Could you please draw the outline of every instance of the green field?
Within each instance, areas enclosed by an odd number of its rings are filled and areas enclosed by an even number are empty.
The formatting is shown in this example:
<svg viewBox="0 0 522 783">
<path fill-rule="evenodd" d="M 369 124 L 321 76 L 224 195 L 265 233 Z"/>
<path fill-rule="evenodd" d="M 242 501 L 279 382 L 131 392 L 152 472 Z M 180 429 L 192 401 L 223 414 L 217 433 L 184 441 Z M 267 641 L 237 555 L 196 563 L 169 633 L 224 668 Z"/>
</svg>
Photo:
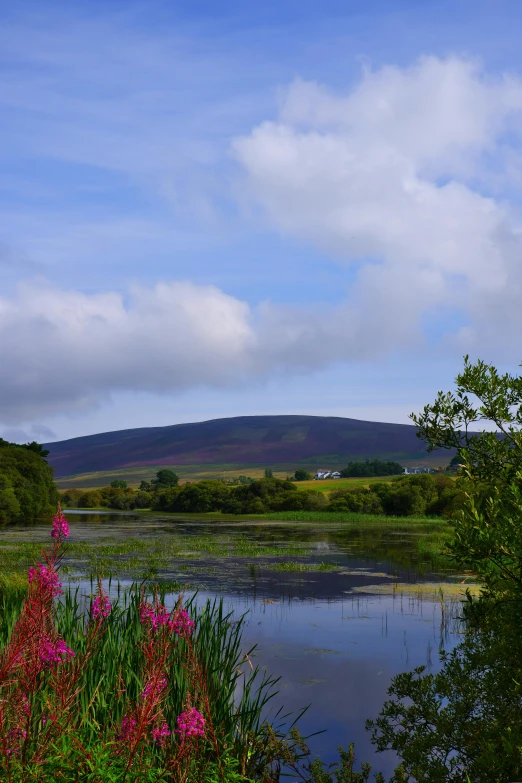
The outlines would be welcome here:
<svg viewBox="0 0 522 783">
<path fill-rule="evenodd" d="M 150 481 L 161 468 L 173 469 L 180 477 L 181 483 L 206 479 L 234 479 L 241 475 L 245 475 L 255 478 L 263 477 L 266 465 L 262 464 L 241 465 L 222 463 L 224 464 L 174 465 L 149 465 L 78 474 L 56 478 L 59 489 L 93 489 L 109 485 L 112 480 L 125 479 L 131 487 L 137 488 L 142 480 Z M 374 478 L 359 478 L 298 482 L 300 488 L 310 488 L 328 493 L 333 488 L 363 486 L 378 481 L 390 481 L 393 477 L 386 476 Z M 283 479 L 294 474 L 296 467 L 303 467 L 311 473 L 315 473 L 315 467 L 310 465 L 280 464 L 272 466 L 274 477 Z M 436 459 L 415 461 L 415 466 L 429 466 L 433 468 L 439 467 L 440 457 Z M 411 467 L 414 463 L 410 460 L 404 460 L 404 464 Z"/>
<path fill-rule="evenodd" d="M 336 489 L 352 489 L 359 486 L 366 487 L 373 483 L 389 482 L 396 477 L 392 476 L 382 476 L 384 477 L 367 478 L 352 478 L 334 479 L 316 480 L 296 482 L 296 486 L 300 489 L 312 489 L 324 493 L 328 493 Z"/>
<path fill-rule="evenodd" d="M 183 466 L 171 465 L 150 465 L 86 473 L 62 477 L 55 479 L 59 489 L 93 489 L 109 485 L 111 481 L 118 479 L 125 479 L 131 487 L 137 488 L 142 480 L 150 481 L 160 469 L 166 468 L 174 470 L 180 478 L 181 483 L 206 479 L 233 479 L 241 475 L 247 475 L 253 478 L 260 478 L 264 476 L 265 465 L 237 465 L 223 463 L 225 464 L 216 464 L 188 465 Z M 284 479 L 295 471 L 295 466 L 280 465 L 273 468 L 273 473 L 275 477 Z"/>
</svg>

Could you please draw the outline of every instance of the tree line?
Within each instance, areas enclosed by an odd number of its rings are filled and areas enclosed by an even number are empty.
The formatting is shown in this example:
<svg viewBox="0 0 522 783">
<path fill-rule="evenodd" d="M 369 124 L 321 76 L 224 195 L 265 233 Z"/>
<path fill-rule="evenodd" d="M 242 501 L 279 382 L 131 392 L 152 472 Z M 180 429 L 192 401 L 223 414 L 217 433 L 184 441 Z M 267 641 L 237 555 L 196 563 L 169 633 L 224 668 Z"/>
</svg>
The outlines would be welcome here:
<svg viewBox="0 0 522 783">
<path fill-rule="evenodd" d="M 429 474 L 397 477 L 388 483 L 378 482 L 366 487 L 340 488 L 328 494 L 312 489 L 298 489 L 295 482 L 271 477 L 262 478 L 235 485 L 226 484 L 220 480 L 204 480 L 180 485 L 178 477 L 173 471 L 163 470 L 150 482 L 142 481 L 137 490 L 127 486 L 126 481 L 116 480 L 108 487 L 86 491 L 72 489 L 62 493 L 63 505 L 84 508 L 106 507 L 121 510 L 150 508 L 159 511 L 189 513 L 262 514 L 275 511 L 299 511 L 354 512 L 366 514 L 403 516 L 444 515 L 458 507 L 462 493 L 448 476 Z"/>
</svg>

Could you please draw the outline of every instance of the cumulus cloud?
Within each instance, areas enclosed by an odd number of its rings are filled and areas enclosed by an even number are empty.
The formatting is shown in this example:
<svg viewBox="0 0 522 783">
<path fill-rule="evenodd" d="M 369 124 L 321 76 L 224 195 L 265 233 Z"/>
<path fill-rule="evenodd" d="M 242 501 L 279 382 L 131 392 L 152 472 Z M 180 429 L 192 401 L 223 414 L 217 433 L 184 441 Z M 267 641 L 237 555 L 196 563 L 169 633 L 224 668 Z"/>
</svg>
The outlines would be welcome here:
<svg viewBox="0 0 522 783">
<path fill-rule="evenodd" d="M 382 338 L 383 323 L 378 308 L 372 326 L 356 301 L 345 301 L 333 307 L 319 304 L 314 306 L 278 305 L 265 301 L 254 307 L 211 286 L 197 286 L 188 282 L 161 283 L 151 288 L 136 286 L 126 295 L 114 292 L 88 294 L 58 289 L 41 282 L 22 285 L 14 297 L 0 299 L 0 381 L 0 420 L 10 424 L 62 412 L 82 412 L 97 406 L 115 392 L 132 391 L 165 393 L 200 386 L 224 387 L 268 378 L 275 369 L 291 372 L 313 370 L 343 359 L 374 358 L 390 348 Z M 407 339 L 411 324 L 410 311 L 404 310 L 403 318 L 394 325 L 394 333 Z M 28 440 L 28 433 L 17 430 L 16 440 Z"/>
<path fill-rule="evenodd" d="M 371 325 L 375 319 L 388 323 L 390 338 L 397 337 L 406 325 L 420 330 L 422 317 L 430 307 L 459 308 L 470 322 L 454 338 L 460 348 L 489 347 L 508 342 L 510 350 L 517 345 L 516 328 L 522 326 L 520 299 L 522 287 L 520 220 L 514 208 L 505 200 L 487 194 L 502 181 L 519 183 L 519 171 L 510 169 L 519 146 L 522 116 L 522 81 L 517 77 L 488 78 L 474 62 L 463 59 L 426 57 L 409 68 L 385 67 L 375 72 L 365 71 L 359 84 L 346 94 L 335 94 L 317 83 L 295 82 L 283 96 L 278 119 L 262 123 L 249 134 L 235 140 L 232 148 L 245 173 L 251 197 L 261 205 L 270 222 L 286 235 L 304 239 L 346 264 L 357 263 L 361 269 L 352 297 Z"/>
<path fill-rule="evenodd" d="M 248 306 L 213 287 L 198 287 L 187 282 L 157 285 L 153 288 L 135 287 L 126 298 L 120 293 L 84 294 L 36 284 L 24 284 L 14 298 L 0 300 L 0 394 L 3 420 L 21 420 L 38 415 L 71 409 L 82 410 L 92 407 L 112 391 L 127 389 L 154 391 L 181 389 L 200 384 L 225 384 L 241 372 L 252 341 Z"/>
<path fill-rule="evenodd" d="M 0 298 L 0 419 L 11 425 L 43 415 L 88 410 L 117 391 L 169 392 L 200 386 L 225 386 L 257 381 L 280 369 L 291 372 L 316 369 L 337 361 L 373 359 L 398 348 L 423 350 L 425 319 L 433 313 L 449 313 L 446 339 L 450 350 L 476 352 L 493 360 L 519 358 L 522 323 L 522 246 L 517 206 L 497 192 L 500 182 L 511 195 L 521 179 L 517 166 L 522 115 L 522 81 L 516 77 L 488 78 L 474 62 L 457 58 L 424 58 L 408 69 L 390 67 L 363 73 L 360 83 L 342 95 L 314 83 L 297 82 L 283 95 L 278 118 L 263 123 L 232 143 L 234 154 L 244 173 L 251 199 L 260 205 L 270 225 L 286 235 L 311 243 L 344 265 L 357 264 L 355 281 L 336 305 L 247 303 L 214 287 L 177 281 L 120 292 L 79 293 L 36 282 L 23 284 L 13 296 Z M 458 311 L 460 327 L 450 318 Z"/>
</svg>

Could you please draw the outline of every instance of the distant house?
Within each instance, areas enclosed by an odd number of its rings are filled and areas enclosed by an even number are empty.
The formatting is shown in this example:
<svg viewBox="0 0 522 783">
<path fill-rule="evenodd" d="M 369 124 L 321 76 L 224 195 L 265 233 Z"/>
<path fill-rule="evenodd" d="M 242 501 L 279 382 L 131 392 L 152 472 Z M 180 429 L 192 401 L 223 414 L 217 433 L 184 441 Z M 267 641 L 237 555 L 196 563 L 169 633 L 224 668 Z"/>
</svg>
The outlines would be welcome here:
<svg viewBox="0 0 522 783">
<path fill-rule="evenodd" d="M 315 475 L 314 480 L 337 479 L 341 478 L 340 472 L 335 471 L 323 470 L 318 470 Z"/>
<path fill-rule="evenodd" d="M 417 467 L 413 468 L 403 467 L 403 475 L 409 475 L 426 474 L 433 473 L 433 469 L 426 467 Z"/>
</svg>

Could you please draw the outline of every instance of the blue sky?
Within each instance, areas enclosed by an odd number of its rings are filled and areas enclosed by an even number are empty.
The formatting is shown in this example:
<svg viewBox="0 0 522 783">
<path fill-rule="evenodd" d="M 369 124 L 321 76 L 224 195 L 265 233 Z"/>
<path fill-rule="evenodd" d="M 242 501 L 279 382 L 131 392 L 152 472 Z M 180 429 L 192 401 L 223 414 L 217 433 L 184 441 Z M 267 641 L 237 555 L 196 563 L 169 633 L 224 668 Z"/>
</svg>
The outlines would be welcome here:
<svg viewBox="0 0 522 783">
<path fill-rule="evenodd" d="M 466 352 L 514 371 L 520 359 L 521 307 L 522 58 L 519 45 L 522 6 L 515 2 L 327 2 L 283 2 L 101 2 L 12 4 L 1 12 L 0 46 L 0 434 L 15 439 L 58 439 L 100 431 L 245 414 L 309 413 L 401 422 L 451 384 Z"/>
</svg>

